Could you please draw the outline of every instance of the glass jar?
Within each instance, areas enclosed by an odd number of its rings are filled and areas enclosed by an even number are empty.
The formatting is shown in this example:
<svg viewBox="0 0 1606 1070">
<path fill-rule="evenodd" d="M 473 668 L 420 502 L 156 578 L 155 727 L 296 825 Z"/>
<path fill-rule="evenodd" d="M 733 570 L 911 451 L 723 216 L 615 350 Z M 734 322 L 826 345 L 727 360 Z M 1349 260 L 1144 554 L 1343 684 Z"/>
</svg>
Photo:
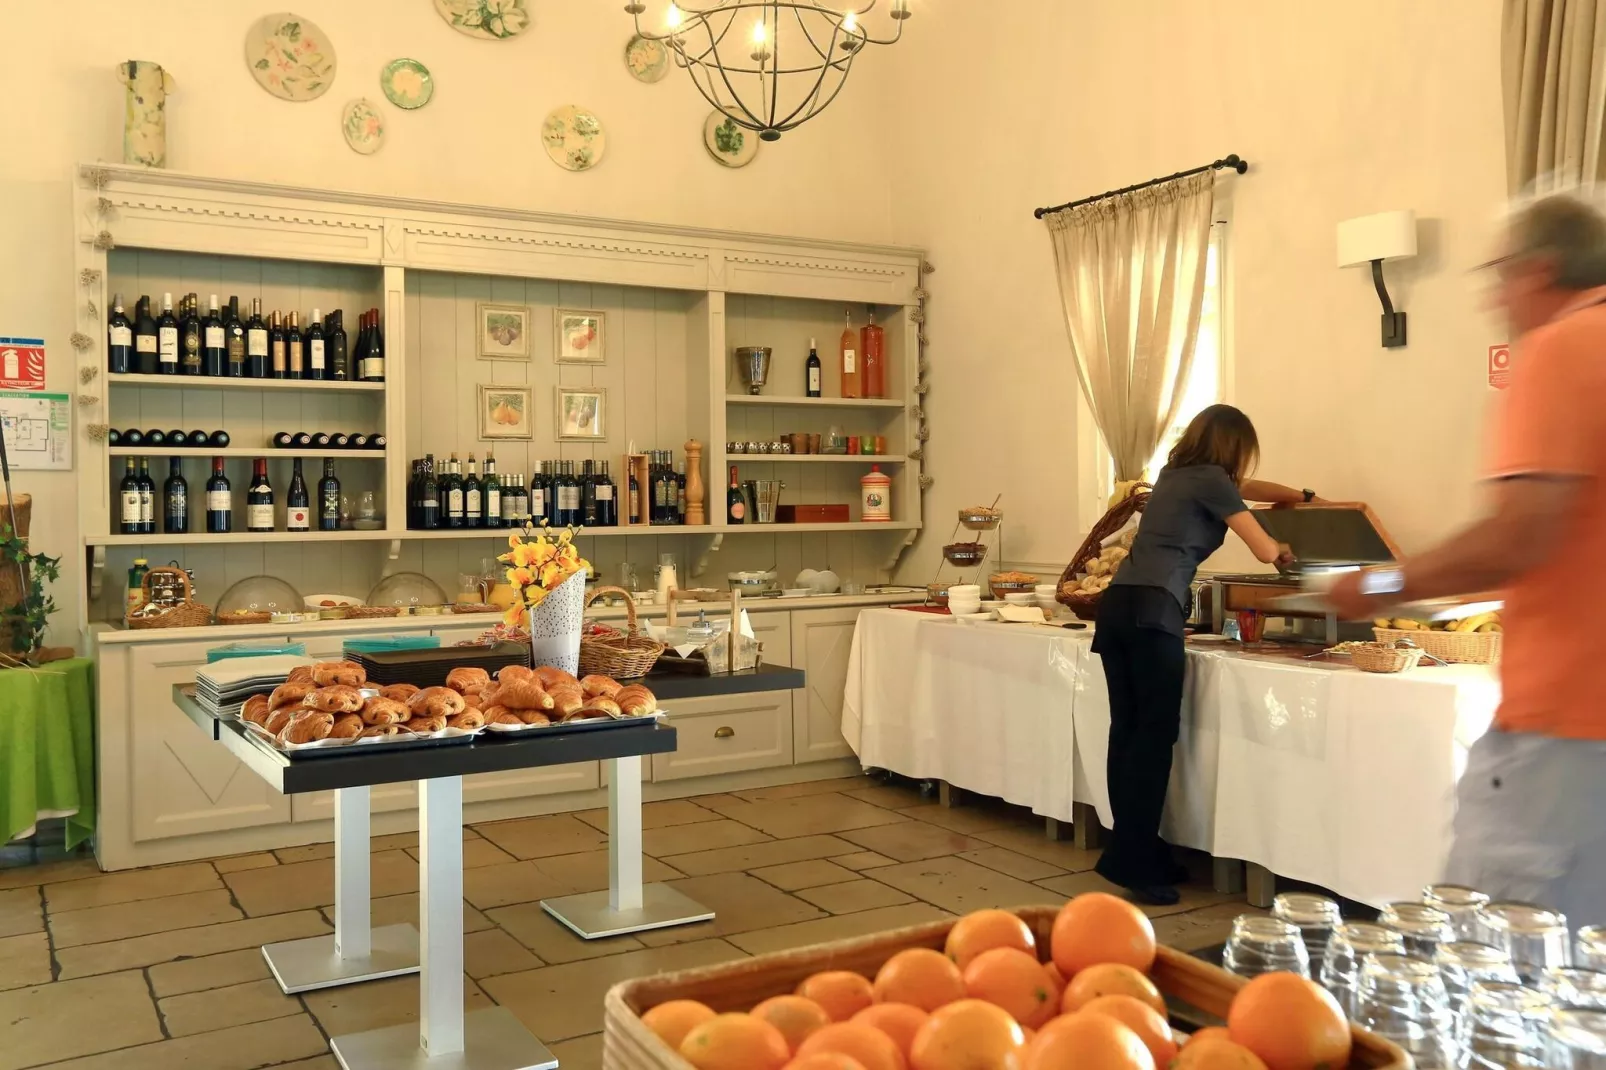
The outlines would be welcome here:
<svg viewBox="0 0 1606 1070">
<path fill-rule="evenodd" d="M 1486 944 L 1470 941 L 1458 941 L 1439 945 L 1434 959 L 1439 968 L 1453 1012 L 1459 1016 L 1463 1011 L 1473 984 L 1478 981 L 1499 981 L 1516 983 L 1517 976 L 1506 953 L 1502 950 Z"/>
<path fill-rule="evenodd" d="M 1515 901 L 1489 903 L 1480 910 L 1480 923 L 1483 933 L 1483 941 L 1507 951 L 1522 982 L 1536 985 L 1547 968 L 1569 966 L 1569 933 L 1565 915 L 1535 904 Z"/>
<path fill-rule="evenodd" d="M 1580 967 L 1599 970 L 1606 970 L 1606 926 L 1593 925 L 1582 927 L 1578 931 L 1574 949 L 1573 964 Z"/>
<path fill-rule="evenodd" d="M 1378 923 L 1399 933 L 1405 938 L 1406 954 L 1431 961 L 1438 946 L 1442 943 L 1453 942 L 1456 938 L 1449 915 L 1439 909 L 1417 902 L 1404 901 L 1387 904 L 1379 914 Z"/>
<path fill-rule="evenodd" d="M 1474 981 L 1459 1024 L 1457 1039 L 1461 1065 L 1469 1070 L 1538 1070 L 1544 1066 L 1545 1026 L 1552 1002 L 1544 993 L 1515 983 L 1496 981 Z"/>
<path fill-rule="evenodd" d="M 1339 905 L 1332 899 L 1319 895 L 1292 892 L 1277 894 L 1272 905 L 1272 915 L 1299 928 L 1305 941 L 1310 963 L 1318 964 L 1322 961 L 1329 940 L 1334 930 L 1342 921 Z"/>
<path fill-rule="evenodd" d="M 1310 973 L 1308 952 L 1300 929 L 1287 921 L 1261 915 L 1240 915 L 1234 922 L 1229 940 L 1223 953 L 1223 967 L 1229 972 L 1242 977 L 1250 978 L 1272 972 L 1292 972 L 1308 978 Z"/>
<path fill-rule="evenodd" d="M 1544 1064 L 1548 1070 L 1606 1070 L 1606 1012 L 1581 1008 L 1567 1008 L 1554 1011 L 1549 1022 L 1546 1038 Z"/>
<path fill-rule="evenodd" d="M 1374 954 L 1405 954 L 1404 938 L 1399 933 L 1378 924 L 1366 922 L 1347 922 L 1338 925 L 1329 939 L 1320 969 L 1319 981 L 1334 997 L 1349 1018 L 1358 1021 L 1359 1011 L 1358 1002 L 1361 968 L 1365 957 Z"/>
<path fill-rule="evenodd" d="M 1598 970 L 1576 967 L 1554 967 L 1546 970 L 1539 981 L 1538 988 L 1551 996 L 1555 1004 L 1563 1006 L 1583 1007 L 1606 1011 L 1606 973 Z"/>
<path fill-rule="evenodd" d="M 1479 941 L 1482 936 L 1478 914 L 1481 909 L 1490 902 L 1491 897 L 1485 893 L 1465 886 L 1449 884 L 1435 884 L 1423 889 L 1423 903 L 1448 914 L 1457 941 Z"/>
<path fill-rule="evenodd" d="M 1419 1070 L 1451 1070 L 1455 1065 L 1454 1021 L 1440 974 L 1436 964 L 1396 954 L 1368 954 L 1362 964 L 1358 997 L 1359 1023 L 1404 1048 Z"/>
</svg>

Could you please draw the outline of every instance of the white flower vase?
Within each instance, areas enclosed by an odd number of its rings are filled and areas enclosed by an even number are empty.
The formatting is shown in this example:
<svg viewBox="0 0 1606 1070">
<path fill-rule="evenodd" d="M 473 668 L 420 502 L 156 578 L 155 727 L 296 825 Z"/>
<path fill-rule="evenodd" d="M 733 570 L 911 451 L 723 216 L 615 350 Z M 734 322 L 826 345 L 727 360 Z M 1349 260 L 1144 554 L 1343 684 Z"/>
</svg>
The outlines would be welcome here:
<svg viewBox="0 0 1606 1070">
<path fill-rule="evenodd" d="M 123 148 L 124 162 L 158 168 L 166 166 L 165 96 L 174 90 L 174 80 L 160 65 L 149 61 L 130 60 L 117 65 L 118 78 L 125 88 L 125 114 Z"/>
<path fill-rule="evenodd" d="M 551 666 L 578 676 L 579 662 L 579 648 L 584 616 L 586 572 L 582 569 L 551 591 L 543 601 L 529 613 L 533 667 Z"/>
</svg>

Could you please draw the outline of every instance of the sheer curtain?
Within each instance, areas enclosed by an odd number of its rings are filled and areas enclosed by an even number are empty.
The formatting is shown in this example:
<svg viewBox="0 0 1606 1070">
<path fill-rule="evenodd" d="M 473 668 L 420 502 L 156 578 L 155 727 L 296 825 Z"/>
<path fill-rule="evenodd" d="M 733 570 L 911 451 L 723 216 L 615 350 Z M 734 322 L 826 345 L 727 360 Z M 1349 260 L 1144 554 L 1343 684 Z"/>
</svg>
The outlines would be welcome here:
<svg viewBox="0 0 1606 1070">
<path fill-rule="evenodd" d="M 1200 325 L 1210 239 L 1214 175 L 1208 172 L 1045 216 L 1054 249 L 1059 288 L 1078 377 L 1096 423 L 1114 461 L 1117 481 L 1139 478 L 1177 412 L 1188 378 Z"/>
<path fill-rule="evenodd" d="M 1601 148 L 1606 125 L 1606 0 L 1505 0 L 1502 31 L 1502 65 L 1509 192 L 1521 193 L 1538 179 L 1544 184 L 1562 187 L 1606 179 L 1606 159 Z"/>
</svg>

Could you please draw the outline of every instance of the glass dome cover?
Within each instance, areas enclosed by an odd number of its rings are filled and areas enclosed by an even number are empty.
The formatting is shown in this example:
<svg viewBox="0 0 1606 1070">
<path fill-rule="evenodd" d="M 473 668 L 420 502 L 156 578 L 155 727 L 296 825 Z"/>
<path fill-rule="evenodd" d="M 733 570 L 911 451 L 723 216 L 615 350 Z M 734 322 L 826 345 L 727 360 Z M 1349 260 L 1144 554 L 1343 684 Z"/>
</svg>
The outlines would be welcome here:
<svg viewBox="0 0 1606 1070">
<path fill-rule="evenodd" d="M 238 581 L 223 594 L 215 612 L 220 616 L 244 612 L 287 613 L 299 613 L 304 611 L 303 597 L 292 585 L 280 578 L 266 575 L 256 575 Z"/>
<path fill-rule="evenodd" d="M 398 606 L 404 609 L 413 605 L 436 606 L 444 605 L 449 601 L 443 589 L 427 576 L 417 572 L 401 572 L 383 578 L 370 592 L 366 601 L 369 606 Z"/>
</svg>

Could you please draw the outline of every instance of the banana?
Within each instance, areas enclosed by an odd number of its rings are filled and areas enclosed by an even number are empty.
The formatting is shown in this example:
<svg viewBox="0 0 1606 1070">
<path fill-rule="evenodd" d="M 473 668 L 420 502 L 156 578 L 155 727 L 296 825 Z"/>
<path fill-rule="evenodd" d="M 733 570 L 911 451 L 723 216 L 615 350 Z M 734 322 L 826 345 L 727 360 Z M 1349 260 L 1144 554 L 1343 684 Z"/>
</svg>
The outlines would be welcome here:
<svg viewBox="0 0 1606 1070">
<path fill-rule="evenodd" d="M 1491 612 L 1478 614 L 1460 621 L 1455 628 L 1455 632 L 1468 633 L 1476 632 L 1482 626 L 1496 621 L 1497 615 Z"/>
<path fill-rule="evenodd" d="M 1419 622 L 1414 620 L 1403 618 L 1395 618 L 1392 623 L 1395 630 L 1424 630 L 1423 625 Z"/>
<path fill-rule="evenodd" d="M 1378 618 L 1373 620 L 1374 627 L 1384 629 L 1392 629 L 1393 623 L 1389 618 Z"/>
<path fill-rule="evenodd" d="M 1499 633 L 1503 632 L 1503 626 L 1497 622 L 1489 622 L 1478 627 L 1477 631 L 1481 633 Z"/>
</svg>

